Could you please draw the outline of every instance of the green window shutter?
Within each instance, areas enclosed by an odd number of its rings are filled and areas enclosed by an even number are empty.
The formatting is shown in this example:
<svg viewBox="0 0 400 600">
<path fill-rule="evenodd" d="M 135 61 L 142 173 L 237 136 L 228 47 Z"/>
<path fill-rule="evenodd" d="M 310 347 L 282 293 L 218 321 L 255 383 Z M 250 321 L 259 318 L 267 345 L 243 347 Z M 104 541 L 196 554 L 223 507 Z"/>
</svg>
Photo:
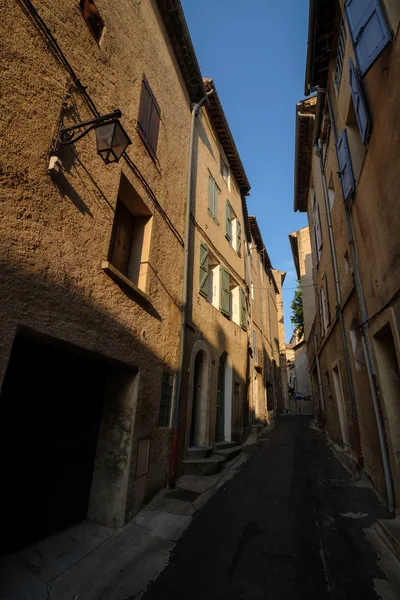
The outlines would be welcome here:
<svg viewBox="0 0 400 600">
<path fill-rule="evenodd" d="M 245 295 L 244 291 L 240 288 L 240 324 L 243 329 L 246 330 L 246 304 Z"/>
<path fill-rule="evenodd" d="M 208 287 L 209 273 L 208 267 L 209 251 L 207 246 L 200 242 L 200 257 L 199 280 L 199 288 L 200 294 L 207 298 L 209 291 Z"/>
<path fill-rule="evenodd" d="M 214 218 L 218 223 L 218 199 L 219 191 L 218 187 L 214 181 Z"/>
<path fill-rule="evenodd" d="M 211 214 L 214 216 L 214 188 L 215 188 L 213 179 L 212 178 L 210 174 L 209 176 L 208 191 L 208 208 Z"/>
<path fill-rule="evenodd" d="M 220 276 L 221 284 L 221 290 L 220 309 L 222 313 L 226 316 L 230 318 L 230 284 L 229 286 L 230 279 L 229 272 L 223 267 L 221 267 L 221 278 Z"/>
<path fill-rule="evenodd" d="M 231 206 L 228 200 L 226 200 L 225 222 L 225 234 L 226 238 L 230 241 L 232 240 L 232 231 L 231 210 Z"/>
<path fill-rule="evenodd" d="M 236 249 L 239 256 L 241 255 L 241 225 L 239 221 L 237 221 L 237 231 L 236 229 L 237 237 L 237 242 Z"/>
</svg>

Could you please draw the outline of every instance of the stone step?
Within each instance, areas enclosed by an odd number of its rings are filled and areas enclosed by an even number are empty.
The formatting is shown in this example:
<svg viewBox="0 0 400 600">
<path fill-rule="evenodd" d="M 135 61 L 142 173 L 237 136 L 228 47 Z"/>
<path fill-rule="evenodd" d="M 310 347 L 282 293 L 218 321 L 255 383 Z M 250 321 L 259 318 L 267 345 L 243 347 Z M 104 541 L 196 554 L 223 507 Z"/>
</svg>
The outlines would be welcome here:
<svg viewBox="0 0 400 600">
<path fill-rule="evenodd" d="M 377 530 L 379 534 L 383 540 L 392 551 L 399 562 L 400 560 L 400 517 L 392 519 L 378 519 L 377 526 Z"/>
<path fill-rule="evenodd" d="M 212 447 L 206 446 L 192 446 L 187 449 L 186 454 L 186 458 L 189 459 L 198 459 L 205 458 L 211 454 L 213 449 Z"/>
<path fill-rule="evenodd" d="M 208 476 L 213 475 L 220 471 L 221 468 L 226 459 L 222 456 L 214 454 L 209 457 L 193 459 L 187 459 L 183 460 L 184 472 L 186 474 L 204 476 Z"/>
<path fill-rule="evenodd" d="M 221 442 L 217 442 L 215 448 L 218 449 L 223 449 L 232 448 L 236 446 L 237 445 L 236 442 L 232 441 L 219 441 Z"/>
<path fill-rule="evenodd" d="M 265 425 L 259 424 L 254 424 L 256 425 L 251 425 L 251 433 L 254 434 L 258 434 L 263 430 L 264 426 Z"/>
<path fill-rule="evenodd" d="M 228 461 L 231 460 L 241 453 L 242 449 L 241 446 L 234 446 L 234 447 L 219 449 L 218 448 L 214 450 L 214 454 L 218 455 L 222 457 L 223 457 L 224 461 Z"/>
</svg>

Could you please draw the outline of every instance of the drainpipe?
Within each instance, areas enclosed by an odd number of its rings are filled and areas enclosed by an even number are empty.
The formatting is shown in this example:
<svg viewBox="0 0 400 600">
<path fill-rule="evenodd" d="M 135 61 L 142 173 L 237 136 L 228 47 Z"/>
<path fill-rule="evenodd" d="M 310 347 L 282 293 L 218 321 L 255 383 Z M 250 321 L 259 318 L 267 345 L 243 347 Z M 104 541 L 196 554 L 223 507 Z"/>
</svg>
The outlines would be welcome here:
<svg viewBox="0 0 400 600">
<path fill-rule="evenodd" d="M 192 171 L 194 140 L 194 134 L 195 120 L 199 113 L 201 107 L 214 90 L 210 90 L 197 104 L 192 105 L 188 166 L 187 196 L 186 203 L 185 235 L 184 246 L 185 250 L 184 257 L 184 265 L 183 288 L 181 319 L 181 334 L 179 364 L 177 387 L 177 397 L 174 405 L 172 431 L 170 465 L 170 482 L 174 481 L 176 473 L 178 440 L 179 430 L 179 410 L 182 391 L 183 370 L 183 366 L 185 347 L 185 339 L 187 315 L 188 281 L 189 251 L 190 224 L 191 202 L 193 176 Z"/>
<path fill-rule="evenodd" d="M 346 335 L 343 314 L 341 306 L 341 297 L 338 268 L 332 225 L 328 189 L 325 174 L 323 160 L 322 144 L 320 138 L 315 147 L 319 162 L 322 185 L 329 236 L 330 250 L 334 275 L 337 305 L 336 312 L 339 319 L 344 356 L 347 379 L 350 395 L 350 399 L 355 435 L 356 448 L 359 464 L 361 467 L 363 462 L 360 438 L 356 401 L 352 375 L 349 352 Z"/>
<path fill-rule="evenodd" d="M 352 219 L 348 204 L 346 201 L 344 204 L 348 235 L 352 256 L 355 283 L 359 306 L 363 323 L 362 328 L 362 342 L 366 360 L 366 364 L 369 382 L 377 426 L 386 486 L 388 506 L 389 512 L 394 513 L 395 509 L 394 490 L 392 481 L 388 451 L 386 443 L 384 425 L 376 389 L 374 375 L 376 371 L 375 365 L 369 338 L 369 324 L 368 319 L 358 266 L 357 251 L 354 237 Z M 315 89 L 309 91 L 317 91 L 325 93 L 327 97 L 331 123 L 336 145 L 338 141 L 338 135 L 335 116 L 333 109 L 331 96 L 328 90 L 321 90 Z"/>
</svg>

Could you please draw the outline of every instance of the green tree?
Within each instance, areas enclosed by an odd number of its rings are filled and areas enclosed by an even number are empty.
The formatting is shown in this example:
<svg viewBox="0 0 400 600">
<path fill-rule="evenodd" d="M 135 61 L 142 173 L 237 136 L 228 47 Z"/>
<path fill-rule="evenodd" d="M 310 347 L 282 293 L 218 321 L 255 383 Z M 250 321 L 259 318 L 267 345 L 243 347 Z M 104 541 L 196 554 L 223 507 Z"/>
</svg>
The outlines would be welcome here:
<svg viewBox="0 0 400 600">
<path fill-rule="evenodd" d="M 297 282 L 297 288 L 294 294 L 294 298 L 291 304 L 291 321 L 294 327 L 294 330 L 301 340 L 304 334 L 304 319 L 303 312 L 302 293 L 301 284 L 299 280 Z"/>
</svg>

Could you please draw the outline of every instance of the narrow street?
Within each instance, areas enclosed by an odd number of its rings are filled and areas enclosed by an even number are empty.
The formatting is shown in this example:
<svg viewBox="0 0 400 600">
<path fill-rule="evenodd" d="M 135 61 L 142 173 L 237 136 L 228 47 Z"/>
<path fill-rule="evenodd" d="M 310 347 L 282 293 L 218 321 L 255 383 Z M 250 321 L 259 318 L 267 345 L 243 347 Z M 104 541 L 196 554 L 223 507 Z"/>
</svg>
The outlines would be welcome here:
<svg viewBox="0 0 400 600">
<path fill-rule="evenodd" d="M 379 518 L 385 517 L 385 510 L 366 481 L 355 482 L 328 447 L 322 435 L 311 428 L 311 421 L 305 417 L 288 417 L 280 420 L 274 429 L 262 435 L 256 445 L 248 448 L 249 459 L 235 478 L 225 484 L 197 516 L 178 543 L 168 566 L 143 596 L 145 600 L 165 599 L 218 600 L 246 599 L 259 600 L 336 599 L 367 600 L 400 598 L 389 586 L 383 568 L 394 573 L 398 564 L 389 557 L 381 559 L 366 538 L 365 529 L 371 532 L 367 535 L 380 539 L 372 527 Z"/>
</svg>

